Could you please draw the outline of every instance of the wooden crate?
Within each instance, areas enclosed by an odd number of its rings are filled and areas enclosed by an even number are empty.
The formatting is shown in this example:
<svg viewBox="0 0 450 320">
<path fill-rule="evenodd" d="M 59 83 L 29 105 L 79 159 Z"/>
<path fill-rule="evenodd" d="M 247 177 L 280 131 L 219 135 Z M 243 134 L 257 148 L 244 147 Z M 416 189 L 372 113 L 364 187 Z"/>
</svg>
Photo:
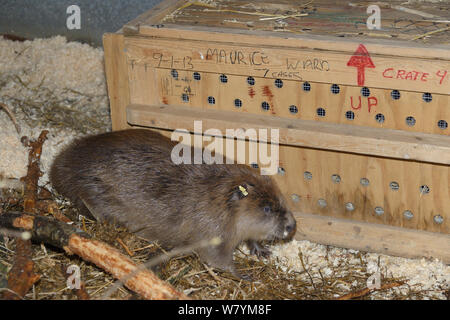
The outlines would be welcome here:
<svg viewBox="0 0 450 320">
<path fill-rule="evenodd" d="M 411 8 L 398 7 L 402 1 L 394 1 L 381 9 L 382 30 L 368 30 L 366 26 L 368 2 L 354 1 L 351 6 L 337 6 L 335 1 L 315 1 L 302 7 L 290 1 L 196 1 L 163 1 L 162 3 L 123 27 L 118 33 L 104 35 L 105 58 L 113 131 L 136 126 L 170 130 L 183 127 L 193 132 L 194 120 L 203 120 L 203 130 L 216 127 L 224 132 L 226 128 L 279 128 L 280 135 L 280 174 L 274 177 L 285 195 L 298 220 L 297 238 L 345 247 L 411 257 L 436 257 L 450 263 L 450 23 L 441 17 L 449 16 L 450 5 L 443 3 L 423 12 L 421 7 Z M 269 104 L 269 111 L 261 108 L 263 101 Z M 215 105 L 210 104 L 207 97 L 214 97 Z"/>
</svg>

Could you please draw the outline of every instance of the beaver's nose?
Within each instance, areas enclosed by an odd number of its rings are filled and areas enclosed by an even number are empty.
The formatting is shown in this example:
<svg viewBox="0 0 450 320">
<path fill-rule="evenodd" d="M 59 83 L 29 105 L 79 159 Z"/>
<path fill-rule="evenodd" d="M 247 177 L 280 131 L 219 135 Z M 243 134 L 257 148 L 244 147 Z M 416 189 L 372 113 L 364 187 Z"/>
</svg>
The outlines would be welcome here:
<svg viewBox="0 0 450 320">
<path fill-rule="evenodd" d="M 295 230 L 296 226 L 296 222 L 294 221 L 295 222 L 291 224 L 286 226 L 286 230 L 288 234 L 289 232 L 289 234 Z"/>
<path fill-rule="evenodd" d="M 290 238 L 295 234 L 296 230 L 296 221 L 292 214 L 290 214 L 287 216 L 287 220 L 285 226 L 284 238 Z"/>
</svg>

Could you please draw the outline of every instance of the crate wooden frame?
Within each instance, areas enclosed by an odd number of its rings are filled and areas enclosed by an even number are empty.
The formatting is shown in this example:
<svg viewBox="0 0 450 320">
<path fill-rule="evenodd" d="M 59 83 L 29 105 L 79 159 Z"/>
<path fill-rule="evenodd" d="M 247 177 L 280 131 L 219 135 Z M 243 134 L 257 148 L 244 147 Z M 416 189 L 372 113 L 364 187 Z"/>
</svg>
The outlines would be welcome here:
<svg viewBox="0 0 450 320">
<path fill-rule="evenodd" d="M 436 119 L 445 119 L 450 122 L 450 76 L 442 79 L 430 76 L 442 70 L 450 70 L 450 48 L 438 45 L 422 46 L 415 43 L 377 40 L 339 39 L 335 37 L 309 36 L 262 31 L 165 24 L 161 26 L 160 21 L 169 13 L 183 6 L 187 1 L 163 1 L 162 3 L 123 27 L 119 32 L 104 35 L 105 61 L 113 130 L 137 127 L 171 130 L 185 128 L 193 132 L 193 120 L 203 120 L 203 129 L 248 128 L 280 128 L 280 162 L 287 175 L 275 177 L 299 222 L 298 239 L 307 239 L 321 243 L 408 257 L 435 257 L 450 263 L 450 129 L 442 130 L 436 126 Z M 381 125 L 373 120 L 374 113 L 357 112 L 358 126 L 350 124 L 342 115 L 348 109 L 348 98 L 360 96 L 361 87 L 356 82 L 356 71 L 345 64 L 361 43 L 367 48 L 378 69 L 385 71 L 396 66 L 428 73 L 429 81 L 400 81 L 380 76 L 380 72 L 366 69 L 365 85 L 377 99 L 377 111 L 384 114 L 387 120 Z M 286 71 L 286 58 L 301 61 L 313 56 L 333 66 L 326 75 L 316 71 L 303 70 L 300 81 Z M 249 75 L 258 81 L 257 97 L 264 95 L 260 90 L 264 85 L 275 93 L 265 94 L 271 106 L 280 106 L 267 113 L 262 112 L 246 93 L 250 86 L 243 85 Z M 277 79 L 282 79 L 284 93 L 293 92 L 298 85 L 308 81 L 314 88 L 314 92 L 301 92 L 290 100 L 287 94 L 279 95 L 272 83 Z M 248 64 L 220 63 L 220 49 L 227 53 L 239 50 Z M 172 70 L 176 70 L 178 75 L 194 93 L 186 104 L 181 99 L 185 89 L 173 78 Z M 264 67 L 272 73 L 265 77 L 256 65 L 248 66 L 252 57 L 269 61 Z M 328 117 L 320 120 L 310 105 L 338 106 L 327 109 Z M 205 92 L 216 97 L 219 102 L 211 109 L 205 98 Z M 243 107 L 238 110 L 231 104 L 235 96 L 242 97 Z M 399 90 L 403 96 L 398 102 L 390 98 L 390 90 Z M 288 113 L 290 103 L 299 107 L 302 117 Z M 369 191 L 359 183 L 362 176 L 368 178 L 373 187 Z M 403 119 L 412 114 L 418 123 L 413 127 L 408 126 Z M 338 172 L 343 178 L 340 184 L 332 184 L 330 176 Z M 390 177 L 400 184 L 400 193 L 389 188 Z M 402 217 L 407 208 L 413 208 L 414 218 L 409 221 Z M 222 74 L 228 75 L 229 85 L 221 87 L 218 78 Z M 418 194 L 420 185 L 431 185 L 430 194 Z M 331 84 L 339 85 L 339 95 L 327 94 Z M 380 203 L 386 213 L 380 217 L 372 212 Z M 317 199 L 325 198 L 329 205 L 324 209 L 317 206 Z M 304 171 L 312 171 L 313 182 L 302 179 Z M 432 104 L 422 101 L 423 92 L 433 96 Z M 346 202 L 352 202 L 357 209 L 349 213 L 345 208 Z M 193 71 L 200 73 L 204 81 L 192 81 Z M 443 224 L 433 223 L 433 217 L 438 214 L 444 218 Z M 352 109 L 359 112 L 368 106 L 363 97 L 362 109 Z M 298 195 L 301 200 L 294 203 L 292 194 Z M 164 61 L 166 56 L 178 61 Z"/>
</svg>

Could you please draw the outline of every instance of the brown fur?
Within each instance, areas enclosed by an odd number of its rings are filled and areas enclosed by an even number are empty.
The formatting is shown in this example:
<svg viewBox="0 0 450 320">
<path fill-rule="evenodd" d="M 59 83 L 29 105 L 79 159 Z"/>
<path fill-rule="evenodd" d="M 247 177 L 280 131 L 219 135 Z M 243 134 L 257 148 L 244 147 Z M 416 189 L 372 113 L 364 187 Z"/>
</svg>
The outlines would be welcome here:
<svg viewBox="0 0 450 320">
<path fill-rule="evenodd" d="M 249 240 L 253 246 L 252 250 L 257 253 L 267 253 L 255 241 L 289 238 L 295 233 L 295 221 L 291 213 L 286 210 L 279 190 L 269 177 L 260 175 L 258 171 L 244 165 L 228 165 L 208 164 L 194 165 L 184 164 L 176 165 L 172 163 L 170 155 L 175 142 L 153 131 L 139 129 L 107 133 L 89 137 L 76 141 L 58 155 L 51 168 L 50 179 L 57 191 L 68 198 L 78 207 L 86 213 L 87 209 L 98 219 L 118 222 L 134 232 L 150 240 L 158 240 L 163 246 L 170 247 L 194 244 L 202 240 L 220 237 L 222 242 L 219 246 L 196 250 L 200 257 L 211 265 L 237 274 L 233 266 L 232 255 L 235 248 L 242 241 Z M 249 192 L 246 197 L 238 187 L 243 186 Z M 264 207 L 270 207 L 270 213 L 264 211 Z"/>
</svg>

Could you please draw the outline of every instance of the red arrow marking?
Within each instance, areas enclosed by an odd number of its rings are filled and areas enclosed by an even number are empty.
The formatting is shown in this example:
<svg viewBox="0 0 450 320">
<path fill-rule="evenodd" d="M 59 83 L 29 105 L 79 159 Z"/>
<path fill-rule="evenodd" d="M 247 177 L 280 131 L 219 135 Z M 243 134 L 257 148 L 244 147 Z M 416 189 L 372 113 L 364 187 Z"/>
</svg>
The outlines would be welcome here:
<svg viewBox="0 0 450 320">
<path fill-rule="evenodd" d="M 365 72 L 364 68 L 375 68 L 375 66 L 372 61 L 370 57 L 369 53 L 366 48 L 363 44 L 360 44 L 352 57 L 351 57 L 347 63 L 347 66 L 357 67 L 357 82 L 359 86 L 363 86 L 364 85 L 365 77 Z"/>
</svg>

